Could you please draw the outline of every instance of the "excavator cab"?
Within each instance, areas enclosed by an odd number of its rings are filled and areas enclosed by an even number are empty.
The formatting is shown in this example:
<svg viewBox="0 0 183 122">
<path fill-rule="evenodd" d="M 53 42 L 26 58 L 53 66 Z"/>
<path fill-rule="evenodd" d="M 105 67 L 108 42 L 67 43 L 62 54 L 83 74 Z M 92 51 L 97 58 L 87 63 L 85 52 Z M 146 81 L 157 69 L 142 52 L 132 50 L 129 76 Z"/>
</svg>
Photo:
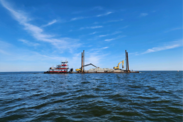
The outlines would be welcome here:
<svg viewBox="0 0 183 122">
<path fill-rule="evenodd" d="M 118 70 L 120 68 L 117 66 L 115 67 L 113 67 L 113 69 Z"/>
<path fill-rule="evenodd" d="M 80 72 L 82 70 L 80 69 L 76 69 L 77 72 Z"/>
</svg>

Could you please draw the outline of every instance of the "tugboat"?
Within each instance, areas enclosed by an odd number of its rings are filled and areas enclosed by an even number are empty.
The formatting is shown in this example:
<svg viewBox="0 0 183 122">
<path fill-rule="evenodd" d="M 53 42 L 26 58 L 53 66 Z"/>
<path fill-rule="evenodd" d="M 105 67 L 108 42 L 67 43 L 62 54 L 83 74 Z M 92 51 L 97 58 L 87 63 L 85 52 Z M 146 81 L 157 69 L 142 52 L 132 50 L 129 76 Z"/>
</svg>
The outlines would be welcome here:
<svg viewBox="0 0 183 122">
<path fill-rule="evenodd" d="M 73 71 L 72 67 L 69 72 L 68 71 L 69 68 L 67 63 L 69 62 L 67 61 L 63 61 L 62 60 L 61 65 L 57 65 L 56 67 L 50 67 L 48 71 L 44 72 L 45 73 L 66 73 L 72 72 Z"/>
</svg>

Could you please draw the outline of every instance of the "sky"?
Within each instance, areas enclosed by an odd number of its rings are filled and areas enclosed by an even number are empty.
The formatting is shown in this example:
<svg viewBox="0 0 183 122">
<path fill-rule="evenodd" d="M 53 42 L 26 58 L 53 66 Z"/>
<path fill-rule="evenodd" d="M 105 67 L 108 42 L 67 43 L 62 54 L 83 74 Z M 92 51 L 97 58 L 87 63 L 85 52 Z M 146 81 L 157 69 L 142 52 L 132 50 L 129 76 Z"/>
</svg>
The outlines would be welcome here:
<svg viewBox="0 0 183 122">
<path fill-rule="evenodd" d="M 85 64 L 90 63 L 102 68 L 112 68 L 117 65 L 120 61 L 125 60 L 125 50 L 127 50 L 129 54 L 129 66 L 130 70 L 183 70 L 183 53 L 182 22 L 182 0 L 108 0 L 15 0 L 0 0 L 0 71 L 47 71 L 49 67 L 58 65 L 63 61 L 68 60 L 70 68 L 80 68 L 81 64 L 81 52 L 85 49 Z M 91 66 L 85 69 L 94 68 Z"/>
</svg>

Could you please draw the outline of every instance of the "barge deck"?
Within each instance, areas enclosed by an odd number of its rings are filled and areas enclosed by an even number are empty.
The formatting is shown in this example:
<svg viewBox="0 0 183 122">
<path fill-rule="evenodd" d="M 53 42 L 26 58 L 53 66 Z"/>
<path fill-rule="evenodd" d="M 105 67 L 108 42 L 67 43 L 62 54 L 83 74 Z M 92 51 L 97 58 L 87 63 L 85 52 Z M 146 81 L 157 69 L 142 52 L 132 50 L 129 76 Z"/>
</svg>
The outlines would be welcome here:
<svg viewBox="0 0 183 122">
<path fill-rule="evenodd" d="M 116 71 L 112 72 L 99 72 L 95 71 L 97 72 L 43 72 L 46 74 L 84 74 L 97 73 L 139 73 L 139 71 L 135 71 L 125 72 L 114 72 Z"/>
</svg>

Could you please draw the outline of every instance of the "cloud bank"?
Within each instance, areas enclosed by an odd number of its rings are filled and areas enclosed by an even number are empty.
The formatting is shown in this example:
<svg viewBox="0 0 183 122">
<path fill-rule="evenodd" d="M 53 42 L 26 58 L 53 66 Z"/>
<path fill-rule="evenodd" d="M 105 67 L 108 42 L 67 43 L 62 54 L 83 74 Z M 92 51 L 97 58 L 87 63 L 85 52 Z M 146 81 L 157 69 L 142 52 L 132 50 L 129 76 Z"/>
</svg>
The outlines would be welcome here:
<svg viewBox="0 0 183 122">
<path fill-rule="evenodd" d="M 55 20 L 52 20 L 52 21 L 45 25 L 42 26 L 44 27 L 49 26 L 54 24 L 55 23 L 59 21 Z"/>
<path fill-rule="evenodd" d="M 143 54 L 145 54 L 155 52 L 166 50 L 175 48 L 183 46 L 183 41 L 178 41 L 174 42 L 170 45 L 162 46 L 158 47 L 154 47 L 150 49 L 149 49 L 142 53 Z"/>
<path fill-rule="evenodd" d="M 108 12 L 106 13 L 97 15 L 96 17 L 106 16 L 113 13 L 114 12 Z"/>
<path fill-rule="evenodd" d="M 29 46 L 38 46 L 39 44 L 38 43 L 34 43 L 23 39 L 20 39 L 18 40 Z"/>
<path fill-rule="evenodd" d="M 14 19 L 18 21 L 21 25 L 23 25 L 25 30 L 29 32 L 34 38 L 40 41 L 46 42 L 51 44 L 57 48 L 58 49 L 66 50 L 70 50 L 72 53 L 72 49 L 73 49 L 80 46 L 80 44 L 75 42 L 78 41 L 78 40 L 65 37 L 66 38 L 54 38 L 54 36 L 49 34 L 44 33 L 44 30 L 41 28 L 37 26 L 32 24 L 29 22 L 30 18 L 29 17 L 25 15 L 25 13 L 18 10 L 12 8 L 8 3 L 3 0 L 0 0 L 0 1 L 4 8 L 5 8 L 12 14 Z M 57 20 L 53 20 L 53 21 L 47 24 L 48 25 L 54 24 L 56 21 Z"/>
<path fill-rule="evenodd" d="M 140 15 L 141 17 L 146 16 L 149 14 L 147 13 L 141 13 Z"/>
</svg>

